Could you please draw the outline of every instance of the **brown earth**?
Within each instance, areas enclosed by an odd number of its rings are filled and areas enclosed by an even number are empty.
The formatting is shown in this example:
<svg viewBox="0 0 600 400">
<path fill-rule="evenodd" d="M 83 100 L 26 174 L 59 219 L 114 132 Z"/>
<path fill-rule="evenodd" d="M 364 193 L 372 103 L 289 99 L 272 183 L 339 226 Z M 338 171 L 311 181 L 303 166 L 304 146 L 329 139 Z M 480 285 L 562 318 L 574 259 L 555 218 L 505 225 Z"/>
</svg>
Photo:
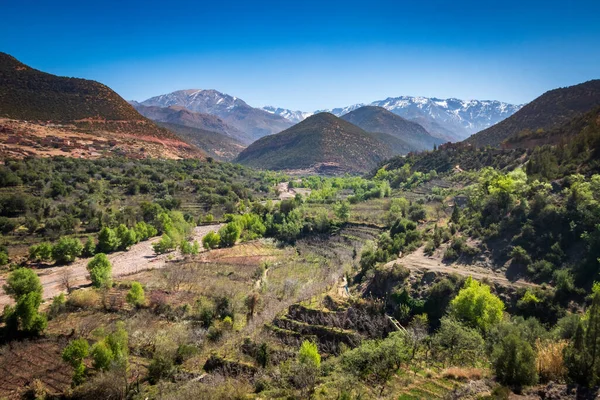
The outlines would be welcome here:
<svg viewBox="0 0 600 400">
<path fill-rule="evenodd" d="M 60 156 L 91 159 L 114 156 L 123 156 L 129 158 L 166 158 L 170 159 L 189 158 L 205 158 L 205 154 L 197 148 L 179 139 L 175 135 L 159 137 L 150 132 L 144 134 L 144 121 L 135 122 L 125 121 L 112 121 L 110 125 L 102 124 L 43 124 L 24 121 L 0 118 L 0 158 L 23 158 L 29 156 L 47 157 Z"/>
<path fill-rule="evenodd" d="M 107 255 L 112 265 L 113 278 L 131 275 L 143 270 L 163 268 L 171 259 L 179 259 L 183 256 L 178 252 L 174 252 L 160 255 L 156 255 L 152 248 L 152 244 L 161 238 L 157 237 L 134 245 L 127 251 L 117 252 Z M 43 299 L 48 300 L 62 292 L 66 291 L 64 283 L 65 275 L 69 275 L 69 282 L 73 288 L 85 286 L 91 284 L 86 267 L 91 258 L 76 260 L 72 265 L 45 268 L 36 270 L 44 289 Z M 193 240 L 201 241 L 204 236 L 211 231 L 217 231 L 223 224 L 214 224 L 194 228 Z M 0 295 L 0 309 L 6 304 L 10 304 L 14 301 L 1 290 Z M 0 288 L 6 283 L 6 275 L 0 278 Z"/>
</svg>

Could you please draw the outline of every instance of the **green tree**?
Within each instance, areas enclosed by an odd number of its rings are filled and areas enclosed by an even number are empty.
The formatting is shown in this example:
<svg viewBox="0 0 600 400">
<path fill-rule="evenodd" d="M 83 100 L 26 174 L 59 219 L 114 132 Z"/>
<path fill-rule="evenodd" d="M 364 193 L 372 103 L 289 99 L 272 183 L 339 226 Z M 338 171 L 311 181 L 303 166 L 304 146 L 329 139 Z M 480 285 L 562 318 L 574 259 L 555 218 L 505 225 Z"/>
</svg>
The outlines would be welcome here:
<svg viewBox="0 0 600 400">
<path fill-rule="evenodd" d="M 144 290 L 142 286 L 139 282 L 132 282 L 131 287 L 129 291 L 126 296 L 126 301 L 133 306 L 138 307 L 144 305 L 145 301 L 145 295 Z"/>
<path fill-rule="evenodd" d="M 115 251 L 119 248 L 120 244 L 119 238 L 114 230 L 108 227 L 103 227 L 99 233 L 98 237 L 98 241 L 97 250 L 102 253 L 109 253 Z"/>
<path fill-rule="evenodd" d="M 166 233 L 164 233 L 159 241 L 154 243 L 152 246 L 154 251 L 158 254 L 163 254 L 175 250 L 176 246 L 176 243 L 172 236 Z"/>
<path fill-rule="evenodd" d="M 204 248 L 208 250 L 216 248 L 219 246 L 221 238 L 220 238 L 219 234 L 213 231 L 211 231 L 206 234 L 202 240 L 203 246 Z"/>
<path fill-rule="evenodd" d="M 97 288 L 104 287 L 110 287 L 112 284 L 112 266 L 105 253 L 100 253 L 95 255 L 93 259 L 88 263 L 87 267 L 90 277 L 93 286 Z"/>
<path fill-rule="evenodd" d="M 241 229 L 239 225 L 234 222 L 230 222 L 221 228 L 218 233 L 220 237 L 220 245 L 224 247 L 231 247 L 236 243 L 239 238 L 241 233 Z"/>
<path fill-rule="evenodd" d="M 465 326 L 453 318 L 445 317 L 442 318 L 440 327 L 432 339 L 432 350 L 435 356 L 441 361 L 450 365 L 463 365 L 468 366 L 475 365 L 482 357 L 484 353 L 484 341 L 478 330 L 471 328 Z"/>
<path fill-rule="evenodd" d="M 298 360 L 301 364 L 308 365 L 316 369 L 320 369 L 321 363 L 321 357 L 318 351 L 317 345 L 315 343 L 308 341 L 304 341 L 301 346 L 298 353 Z"/>
<path fill-rule="evenodd" d="M 50 261 L 52 258 L 52 245 L 47 242 L 43 242 L 36 245 L 34 245 L 29 248 L 29 259 L 36 261 Z"/>
<path fill-rule="evenodd" d="M 73 262 L 78 257 L 82 254 L 83 246 L 79 239 L 73 238 L 63 237 L 52 247 L 52 256 L 55 261 L 60 264 L 65 264 Z"/>
<path fill-rule="evenodd" d="M 484 332 L 502 320 L 504 308 L 504 304 L 501 299 L 491 293 L 490 287 L 475 280 L 469 277 L 456 297 L 450 302 L 450 314 L 454 317 L 472 326 L 480 329 Z"/>
<path fill-rule="evenodd" d="M 135 229 L 128 229 L 124 224 L 120 224 L 117 228 L 115 233 L 118 238 L 119 242 L 119 250 L 125 250 L 129 249 L 132 245 L 136 244 L 138 241 Z"/>
<path fill-rule="evenodd" d="M 90 236 L 92 235 L 88 236 L 86 242 L 85 242 L 83 247 L 82 254 L 84 257 L 91 257 L 95 254 L 96 250 L 96 245 L 94 240 L 92 236 Z"/>
<path fill-rule="evenodd" d="M 111 366 L 114 356 L 112 351 L 104 340 L 96 343 L 92 346 L 91 352 L 92 360 L 92 364 L 94 368 L 100 371 L 107 371 Z"/>
<path fill-rule="evenodd" d="M 497 379 L 503 384 L 515 387 L 519 387 L 536 384 L 538 379 L 536 365 L 536 356 L 530 344 L 525 340 L 516 334 L 510 334 L 504 337 L 496 347 L 492 355 L 494 368 Z"/>
<path fill-rule="evenodd" d="M 47 321 L 46 317 L 38 312 L 42 299 L 43 288 L 38 276 L 31 269 L 25 268 L 19 268 L 11 273 L 8 277 L 6 285 L 3 288 L 6 294 L 12 297 L 16 303 L 15 307 L 9 306 L 5 307 L 3 318 L 9 331 L 21 331 L 31 334 L 38 334 L 44 330 L 47 325 Z"/>
<path fill-rule="evenodd" d="M 347 222 L 350 216 L 350 203 L 346 200 L 337 203 L 334 208 L 335 214 L 337 218 L 344 222 Z"/>
<path fill-rule="evenodd" d="M 600 283 L 596 282 L 593 286 L 592 299 L 592 303 L 586 313 L 586 319 L 580 320 L 576 329 L 575 334 L 569 345 L 565 351 L 564 362 L 567 369 L 567 374 L 570 381 L 586 386 L 591 387 L 600 383 Z"/>
<path fill-rule="evenodd" d="M 62 354 L 62 359 L 74 368 L 73 383 L 74 386 L 79 385 L 84 382 L 85 370 L 84 360 L 89 354 L 89 343 L 83 338 L 72 340 L 65 348 Z"/>
</svg>

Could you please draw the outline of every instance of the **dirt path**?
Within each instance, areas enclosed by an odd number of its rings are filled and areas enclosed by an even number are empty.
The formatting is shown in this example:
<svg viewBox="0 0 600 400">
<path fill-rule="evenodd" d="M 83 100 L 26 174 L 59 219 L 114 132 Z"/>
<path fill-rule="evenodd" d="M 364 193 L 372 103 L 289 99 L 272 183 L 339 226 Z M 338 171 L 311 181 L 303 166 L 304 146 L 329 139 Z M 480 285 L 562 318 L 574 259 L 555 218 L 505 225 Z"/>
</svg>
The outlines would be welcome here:
<svg viewBox="0 0 600 400">
<path fill-rule="evenodd" d="M 277 186 L 279 193 L 279 200 L 295 199 L 296 194 L 300 194 L 305 197 L 309 196 L 311 192 L 311 189 L 305 188 L 289 188 L 289 182 L 280 182 Z"/>
<path fill-rule="evenodd" d="M 442 263 L 442 256 L 443 252 L 440 248 L 433 257 L 429 257 L 424 254 L 424 246 L 414 252 L 390 262 L 385 265 L 390 266 L 396 263 L 402 265 L 411 270 L 416 270 L 425 272 L 430 271 L 446 274 L 451 274 L 453 273 L 465 276 L 470 276 L 477 280 L 481 280 L 485 278 L 500 285 L 510 287 L 535 287 L 539 285 L 521 280 L 511 281 L 502 274 L 485 268 L 475 266 L 459 264 L 455 263 L 451 264 L 446 264 Z"/>
<path fill-rule="evenodd" d="M 161 238 L 156 237 L 133 246 L 127 251 L 117 252 L 107 255 L 112 265 L 114 278 L 129 275 L 143 270 L 164 268 L 169 257 L 182 257 L 179 252 L 156 255 L 152 248 L 152 244 Z M 69 280 L 73 288 L 84 286 L 90 283 L 86 267 L 90 259 L 77 259 L 73 264 L 66 266 L 44 268 L 36 270 L 44 288 L 43 299 L 47 300 L 65 291 L 64 282 L 65 275 L 69 274 Z M 214 224 L 194 228 L 193 239 L 201 243 L 202 238 L 211 231 L 217 231 L 223 224 Z M 0 281 L 0 310 L 4 305 L 13 303 L 12 299 L 5 294 L 2 288 L 6 281 L 6 276 L 1 276 Z"/>
</svg>

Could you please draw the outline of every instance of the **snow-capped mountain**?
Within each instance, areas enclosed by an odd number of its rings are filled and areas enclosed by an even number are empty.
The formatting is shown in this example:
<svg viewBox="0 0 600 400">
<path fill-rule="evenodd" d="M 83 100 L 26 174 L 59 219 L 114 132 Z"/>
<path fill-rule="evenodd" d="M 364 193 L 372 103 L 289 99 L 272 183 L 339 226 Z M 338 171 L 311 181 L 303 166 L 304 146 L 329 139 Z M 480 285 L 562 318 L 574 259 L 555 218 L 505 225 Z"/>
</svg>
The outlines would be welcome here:
<svg viewBox="0 0 600 400">
<path fill-rule="evenodd" d="M 269 106 L 266 106 L 261 108 L 267 112 L 280 116 L 294 123 L 298 123 L 311 116 L 315 114 L 312 112 L 293 111 L 291 110 Z"/>
<path fill-rule="evenodd" d="M 247 134 L 246 142 L 251 142 L 261 137 L 282 131 L 294 124 L 281 116 L 250 106 L 242 100 L 236 97 L 213 90 L 188 89 L 178 91 L 150 98 L 140 103 L 145 106 L 155 106 L 162 107 L 179 106 L 194 112 L 216 115 L 232 126 Z"/>
<path fill-rule="evenodd" d="M 462 100 L 453 98 L 445 99 L 404 96 L 371 102 L 369 105 L 382 107 L 404 118 L 418 123 L 434 136 L 446 140 L 456 141 L 464 139 L 472 134 L 487 128 L 509 117 L 524 105 L 515 105 L 493 100 Z M 288 119 L 292 122 L 297 122 L 301 116 L 315 114 L 298 111 L 294 111 L 278 108 L 268 107 L 276 110 L 276 114 L 287 118 L 288 114 L 294 116 Z M 366 105 L 361 103 L 341 108 L 314 111 L 316 112 L 329 112 L 337 116 L 341 116 Z"/>
</svg>

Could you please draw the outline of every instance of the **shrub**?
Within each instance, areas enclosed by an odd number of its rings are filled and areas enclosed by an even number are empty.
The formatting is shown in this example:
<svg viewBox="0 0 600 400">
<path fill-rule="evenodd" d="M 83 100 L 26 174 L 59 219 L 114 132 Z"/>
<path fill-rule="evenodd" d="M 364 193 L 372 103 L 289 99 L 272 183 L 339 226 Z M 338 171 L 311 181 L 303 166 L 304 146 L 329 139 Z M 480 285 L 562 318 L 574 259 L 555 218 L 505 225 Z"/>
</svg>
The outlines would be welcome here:
<svg viewBox="0 0 600 400">
<path fill-rule="evenodd" d="M 166 234 L 163 234 L 160 240 L 152 245 L 153 249 L 157 254 L 161 254 L 169 252 L 175 250 L 176 246 L 176 242 L 175 241 L 172 237 L 165 233 Z"/>
<path fill-rule="evenodd" d="M 73 385 L 79 385 L 84 382 L 85 366 L 82 361 L 89 355 L 89 345 L 86 339 L 80 338 L 72 341 L 66 346 L 62 353 L 62 359 L 74 368 Z"/>
<path fill-rule="evenodd" d="M 87 267 L 90 277 L 93 286 L 97 288 L 104 287 L 110 287 L 112 284 L 112 266 L 106 255 L 101 253 L 95 255 L 93 259 L 88 263 Z"/>
<path fill-rule="evenodd" d="M 212 231 L 210 231 L 205 235 L 203 239 L 202 238 L 203 247 L 208 250 L 213 249 L 218 247 L 221 240 L 219 234 Z"/>
<path fill-rule="evenodd" d="M 546 382 L 553 381 L 558 382 L 563 381 L 566 374 L 563 358 L 564 351 L 567 345 L 567 341 L 563 340 L 556 341 L 543 341 L 538 339 L 535 346 L 537 355 L 536 364 L 539 377 L 541 381 Z"/>
<path fill-rule="evenodd" d="M 99 341 L 93 345 L 91 351 L 91 355 L 93 360 L 92 364 L 94 368 L 100 371 L 105 371 L 109 369 L 113 360 L 114 356 L 112 351 L 105 341 Z"/>
<path fill-rule="evenodd" d="M 31 246 L 29 249 L 29 259 L 36 261 L 50 261 L 52 258 L 52 245 L 47 242 L 43 242 L 39 244 Z"/>
<path fill-rule="evenodd" d="M 98 293 L 94 290 L 90 289 L 81 289 L 75 291 L 70 294 L 67 303 L 68 306 L 74 308 L 90 309 L 94 308 L 98 306 L 100 302 L 100 297 Z"/>
<path fill-rule="evenodd" d="M 104 253 L 109 253 L 117 250 L 120 246 L 120 242 L 118 237 L 115 231 L 107 227 L 103 227 L 99 233 L 98 240 L 97 251 Z"/>
<path fill-rule="evenodd" d="M 181 253 L 185 255 L 197 255 L 199 252 L 199 244 L 196 240 L 192 243 L 188 242 L 187 240 L 183 240 L 181 243 L 180 248 Z"/>
<path fill-rule="evenodd" d="M 138 307 L 144 305 L 145 301 L 145 297 L 144 290 L 142 286 L 139 282 L 133 282 L 129 291 L 126 296 L 126 301 L 133 306 Z"/>
<path fill-rule="evenodd" d="M 220 237 L 220 245 L 223 247 L 230 247 L 234 245 L 239 238 L 241 233 L 241 229 L 239 225 L 234 222 L 230 222 L 221 228 L 218 233 Z"/>
<path fill-rule="evenodd" d="M 319 369 L 321 365 L 321 357 L 318 351 L 316 344 L 312 342 L 308 341 L 304 341 L 301 346 L 298 353 L 298 361 L 302 364 L 309 365 L 317 369 Z"/>
<path fill-rule="evenodd" d="M 32 270 L 25 268 L 19 268 L 11 273 L 8 277 L 6 283 L 3 288 L 6 294 L 12 297 L 16 303 L 15 307 L 9 306 L 5 307 L 3 318 L 9 332 L 20 331 L 30 334 L 38 334 L 44 330 L 47 325 L 47 321 L 46 317 L 38 312 L 42 299 L 43 288 L 37 275 Z"/>
<path fill-rule="evenodd" d="M 442 372 L 442 376 L 448 379 L 466 382 L 467 381 L 478 380 L 482 379 L 483 375 L 483 370 L 477 368 L 451 367 L 446 369 Z"/>
<path fill-rule="evenodd" d="M 9 262 L 9 257 L 6 251 L 0 251 L 0 266 L 3 266 L 8 264 Z"/>
<path fill-rule="evenodd" d="M 58 295 L 53 297 L 53 300 L 48 310 L 48 317 L 51 319 L 55 317 L 65 310 L 66 302 L 66 296 L 62 293 Z"/>
<path fill-rule="evenodd" d="M 83 250 L 83 246 L 79 239 L 63 237 L 53 246 L 52 251 L 52 256 L 57 263 L 62 264 L 70 263 L 74 261 L 77 257 L 81 255 Z"/>
<path fill-rule="evenodd" d="M 96 245 L 94 240 L 92 236 L 88 236 L 86 242 L 85 242 L 83 247 L 82 254 L 84 257 L 91 257 L 95 254 L 96 250 Z"/>
<path fill-rule="evenodd" d="M 515 334 L 510 334 L 501 340 L 494 350 L 492 357 L 495 374 L 499 382 L 506 385 L 518 388 L 524 386 L 536 384 L 538 379 L 535 354 L 530 344 L 526 341 Z"/>
</svg>

